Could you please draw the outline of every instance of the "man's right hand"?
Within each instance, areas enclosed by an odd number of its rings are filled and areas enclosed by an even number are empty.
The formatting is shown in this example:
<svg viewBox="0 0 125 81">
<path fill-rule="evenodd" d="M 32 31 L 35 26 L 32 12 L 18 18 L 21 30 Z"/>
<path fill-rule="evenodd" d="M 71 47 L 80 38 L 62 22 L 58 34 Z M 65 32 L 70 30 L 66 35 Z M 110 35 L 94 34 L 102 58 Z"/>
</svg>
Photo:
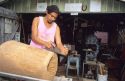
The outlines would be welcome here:
<svg viewBox="0 0 125 81">
<path fill-rule="evenodd" d="M 64 56 L 67 56 L 68 54 L 68 50 L 69 52 L 68 48 L 64 47 L 63 48 L 62 46 L 61 51 Z"/>
</svg>

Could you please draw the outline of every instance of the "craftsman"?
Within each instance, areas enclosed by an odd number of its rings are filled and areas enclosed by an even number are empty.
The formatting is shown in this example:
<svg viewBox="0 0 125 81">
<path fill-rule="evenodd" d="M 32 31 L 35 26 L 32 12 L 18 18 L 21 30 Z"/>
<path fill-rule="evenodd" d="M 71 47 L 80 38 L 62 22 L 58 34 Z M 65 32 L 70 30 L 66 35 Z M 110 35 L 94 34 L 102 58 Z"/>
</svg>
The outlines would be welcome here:
<svg viewBox="0 0 125 81">
<path fill-rule="evenodd" d="M 46 11 L 46 15 L 44 16 L 35 17 L 33 20 L 32 25 L 32 33 L 31 37 L 32 39 L 30 43 L 30 45 L 41 49 L 48 49 L 52 48 L 56 46 L 61 51 L 61 55 L 62 53 L 65 57 L 68 53 L 68 49 L 64 47 L 64 45 L 62 43 L 60 34 L 60 30 L 59 26 L 55 23 L 55 21 L 59 15 L 59 8 L 55 5 L 49 5 L 51 6 L 47 6 Z"/>
</svg>

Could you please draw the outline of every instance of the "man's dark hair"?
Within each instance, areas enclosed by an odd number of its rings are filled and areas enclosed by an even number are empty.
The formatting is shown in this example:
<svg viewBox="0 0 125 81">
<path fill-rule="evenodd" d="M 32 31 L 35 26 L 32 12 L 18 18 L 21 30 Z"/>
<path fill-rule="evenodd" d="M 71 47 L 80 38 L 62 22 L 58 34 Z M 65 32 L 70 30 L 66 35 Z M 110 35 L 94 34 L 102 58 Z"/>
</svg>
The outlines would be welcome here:
<svg viewBox="0 0 125 81">
<path fill-rule="evenodd" d="M 48 13 L 50 13 L 54 12 L 58 14 L 60 13 L 59 8 L 55 5 L 50 5 L 49 7 L 48 5 L 46 9 Z"/>
</svg>

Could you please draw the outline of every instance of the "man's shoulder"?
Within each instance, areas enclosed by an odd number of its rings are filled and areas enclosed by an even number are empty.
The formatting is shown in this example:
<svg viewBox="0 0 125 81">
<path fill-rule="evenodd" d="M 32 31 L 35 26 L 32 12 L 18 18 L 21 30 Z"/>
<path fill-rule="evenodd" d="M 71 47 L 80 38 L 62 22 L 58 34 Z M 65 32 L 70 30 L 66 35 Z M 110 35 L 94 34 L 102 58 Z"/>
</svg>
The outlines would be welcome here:
<svg viewBox="0 0 125 81">
<path fill-rule="evenodd" d="M 55 22 L 53 22 L 53 26 L 56 28 L 59 27 L 57 23 Z"/>
<path fill-rule="evenodd" d="M 38 21 L 44 17 L 42 16 L 36 16 L 38 17 L 34 17 L 34 20 L 40 22 Z"/>
<path fill-rule="evenodd" d="M 43 18 L 43 16 L 38 16 L 39 18 Z"/>
<path fill-rule="evenodd" d="M 38 17 L 34 17 L 34 19 L 39 19 L 44 17 L 42 16 L 36 16 Z"/>
</svg>

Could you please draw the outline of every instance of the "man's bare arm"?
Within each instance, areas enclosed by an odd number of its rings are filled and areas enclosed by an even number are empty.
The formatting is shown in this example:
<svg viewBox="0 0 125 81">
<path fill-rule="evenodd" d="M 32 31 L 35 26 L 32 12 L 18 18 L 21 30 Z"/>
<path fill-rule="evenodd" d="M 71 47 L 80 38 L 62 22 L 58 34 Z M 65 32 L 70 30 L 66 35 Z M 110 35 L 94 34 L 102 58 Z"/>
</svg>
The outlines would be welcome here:
<svg viewBox="0 0 125 81">
<path fill-rule="evenodd" d="M 56 34 L 56 42 L 57 46 L 64 55 L 67 55 L 68 53 L 68 49 L 64 47 L 61 40 L 60 31 L 59 27 L 57 25 Z"/>
</svg>

